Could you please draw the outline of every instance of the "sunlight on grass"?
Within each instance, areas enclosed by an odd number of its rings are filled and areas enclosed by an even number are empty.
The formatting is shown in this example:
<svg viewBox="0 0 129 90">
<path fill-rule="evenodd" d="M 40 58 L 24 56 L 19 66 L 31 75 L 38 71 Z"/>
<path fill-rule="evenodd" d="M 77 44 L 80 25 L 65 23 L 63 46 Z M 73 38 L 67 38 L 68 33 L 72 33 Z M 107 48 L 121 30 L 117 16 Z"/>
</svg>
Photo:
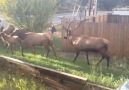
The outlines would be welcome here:
<svg viewBox="0 0 129 90">
<path fill-rule="evenodd" d="M 0 90 L 45 90 L 45 87 L 43 83 L 35 79 L 30 75 L 26 77 L 27 76 L 22 75 L 24 74 L 18 71 L 4 69 L 4 71 L 1 66 L 0 73 L 1 71 L 0 75 L 1 79 L 0 77 Z"/>
<path fill-rule="evenodd" d="M 94 82 L 105 86 L 112 87 L 117 87 L 127 79 L 129 77 L 120 74 L 118 70 L 117 72 L 116 70 L 117 76 L 112 69 L 112 68 L 108 70 L 106 70 L 106 67 L 101 64 L 97 69 L 96 66 L 93 64 L 96 62 L 90 62 L 94 65 L 87 65 L 83 57 L 79 57 L 81 58 L 81 61 L 78 60 L 78 61 L 74 63 L 73 64 L 71 60 L 74 58 L 70 57 L 69 56 L 69 60 L 67 60 L 64 58 L 58 57 L 61 58 L 57 60 L 55 59 L 43 57 L 44 56 L 38 55 L 34 56 L 33 54 L 29 54 L 27 52 L 25 57 L 18 57 L 14 55 L 13 57 L 18 58 L 25 61 L 37 64 L 43 66 L 57 70 L 66 72 L 71 74 L 76 75 L 87 78 L 92 82 Z M 126 75 L 129 74 L 128 72 Z"/>
<path fill-rule="evenodd" d="M 91 57 L 90 60 L 91 65 L 87 65 L 87 63 L 85 59 L 84 55 L 79 56 L 76 62 L 75 60 L 75 63 L 72 63 L 73 57 L 74 59 L 74 54 L 68 53 L 61 53 L 61 43 L 59 39 L 57 38 L 55 38 L 54 46 L 58 52 L 58 59 L 55 59 L 54 56 L 53 52 L 51 52 L 48 58 L 47 58 L 42 55 L 46 54 L 46 50 L 39 47 L 36 48 L 36 55 L 34 55 L 32 54 L 32 50 L 30 49 L 25 50 L 25 56 L 23 57 L 21 56 L 21 52 L 19 50 L 15 51 L 15 54 L 13 55 L 9 54 L 11 53 L 6 54 L 6 51 L 4 46 L 1 46 L 2 52 L 1 50 L 0 54 L 12 57 L 28 62 L 32 63 L 46 67 L 57 70 L 69 73 L 71 74 L 80 76 L 86 78 L 90 81 L 99 84 L 104 85 L 104 86 L 116 88 L 117 87 L 127 79 L 129 74 L 129 70 L 126 68 L 129 68 L 128 63 L 126 61 L 128 60 L 118 60 L 112 59 L 110 62 L 110 68 L 108 71 L 106 68 L 106 60 L 105 60 L 97 67 L 96 68 L 96 63 L 98 62 L 100 58 L 98 57 Z"/>
</svg>

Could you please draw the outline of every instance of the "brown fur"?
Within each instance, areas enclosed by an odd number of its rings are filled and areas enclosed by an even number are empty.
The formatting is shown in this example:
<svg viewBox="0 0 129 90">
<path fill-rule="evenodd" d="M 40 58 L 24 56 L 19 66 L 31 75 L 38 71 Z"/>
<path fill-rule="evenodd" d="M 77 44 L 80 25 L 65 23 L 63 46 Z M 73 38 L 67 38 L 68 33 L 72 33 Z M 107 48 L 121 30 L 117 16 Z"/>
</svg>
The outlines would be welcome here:
<svg viewBox="0 0 129 90">
<path fill-rule="evenodd" d="M 73 44 L 76 49 L 77 47 L 77 50 L 79 50 L 87 48 L 96 48 L 96 49 L 102 46 L 104 46 L 108 47 L 109 41 L 103 38 L 94 37 L 90 37 L 83 35 L 79 36 L 72 36 L 69 38 L 70 40 Z"/>
<path fill-rule="evenodd" d="M 108 69 L 110 57 L 107 55 L 107 50 L 109 45 L 109 41 L 103 38 L 95 37 L 91 37 L 83 35 L 78 36 L 72 35 L 72 30 L 69 29 L 70 25 L 71 22 L 70 21 L 68 28 L 65 28 L 66 34 L 64 35 L 67 35 L 63 37 L 68 40 L 75 49 L 76 53 L 76 55 L 73 61 L 74 62 L 79 55 L 81 51 L 84 51 L 86 53 L 87 63 L 90 64 L 89 61 L 88 56 L 88 52 L 94 52 L 98 53 L 102 55 L 102 59 L 97 63 L 98 66 L 100 62 L 105 58 L 107 61 L 107 67 Z M 79 26 L 75 27 L 78 28 L 78 27 Z"/>
<path fill-rule="evenodd" d="M 2 32 L 8 35 L 10 35 L 15 29 L 16 28 L 12 25 L 10 25 Z"/>
<path fill-rule="evenodd" d="M 17 36 L 11 36 L 4 33 L 0 33 L 0 36 L 4 41 L 7 45 L 7 53 L 10 46 L 11 50 L 11 51 L 13 55 L 13 49 L 12 51 L 13 46 L 18 45 L 20 45 L 22 43 L 21 39 Z"/>
<path fill-rule="evenodd" d="M 28 46 L 32 48 L 34 55 L 35 53 L 35 46 L 44 46 L 44 47 L 47 51 L 47 55 L 45 56 L 49 56 L 48 55 L 51 47 L 54 52 L 56 59 L 57 57 L 55 51 L 53 47 L 53 42 L 52 44 L 53 40 L 52 33 L 50 32 L 38 33 L 34 32 L 30 32 L 26 33 L 22 32 L 19 30 L 16 31 L 11 34 L 14 35 L 18 35 L 20 39 L 21 38 L 23 40 L 23 44 L 24 46 Z M 24 47 L 22 49 L 22 55 L 25 55 L 23 53 Z"/>
</svg>

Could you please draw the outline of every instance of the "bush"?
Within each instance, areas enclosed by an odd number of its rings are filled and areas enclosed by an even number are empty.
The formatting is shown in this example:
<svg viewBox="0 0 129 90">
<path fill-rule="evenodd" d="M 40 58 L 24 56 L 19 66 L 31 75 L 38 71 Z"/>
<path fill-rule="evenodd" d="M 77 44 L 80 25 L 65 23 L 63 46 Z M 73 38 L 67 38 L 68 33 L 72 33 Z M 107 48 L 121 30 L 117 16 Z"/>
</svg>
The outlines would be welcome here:
<svg viewBox="0 0 129 90">
<path fill-rule="evenodd" d="M 14 22 L 18 27 L 26 28 L 33 31 L 41 31 L 45 25 L 51 18 L 53 15 L 55 11 L 55 6 L 57 2 L 57 0 L 6 0 L 6 12 L 7 16 L 9 16 Z"/>
</svg>

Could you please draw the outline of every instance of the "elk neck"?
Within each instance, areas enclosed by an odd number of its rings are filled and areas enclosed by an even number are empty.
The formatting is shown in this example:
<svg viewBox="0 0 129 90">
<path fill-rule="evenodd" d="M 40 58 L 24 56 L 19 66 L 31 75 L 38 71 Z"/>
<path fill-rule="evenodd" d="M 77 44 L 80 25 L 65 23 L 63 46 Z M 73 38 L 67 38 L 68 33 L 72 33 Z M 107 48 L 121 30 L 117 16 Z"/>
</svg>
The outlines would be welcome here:
<svg viewBox="0 0 129 90">
<path fill-rule="evenodd" d="M 67 39 L 68 41 L 75 50 L 77 50 L 76 46 L 75 48 L 76 43 L 75 43 L 77 39 L 76 38 L 75 36 L 69 36 Z"/>
<path fill-rule="evenodd" d="M 3 39 L 5 39 L 9 37 L 10 36 L 3 33 L 2 35 L 1 35 Z"/>
</svg>

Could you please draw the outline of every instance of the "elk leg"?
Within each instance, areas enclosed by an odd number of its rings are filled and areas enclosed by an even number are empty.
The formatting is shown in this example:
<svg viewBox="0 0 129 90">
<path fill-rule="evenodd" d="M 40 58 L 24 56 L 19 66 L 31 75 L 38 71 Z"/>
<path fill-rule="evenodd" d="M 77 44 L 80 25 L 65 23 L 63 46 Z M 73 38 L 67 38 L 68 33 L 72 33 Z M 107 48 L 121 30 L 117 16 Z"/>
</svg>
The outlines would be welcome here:
<svg viewBox="0 0 129 90">
<path fill-rule="evenodd" d="M 97 62 L 97 67 L 100 63 L 105 57 L 103 54 L 102 57 L 98 63 Z"/>
<path fill-rule="evenodd" d="M 107 70 L 109 66 L 110 57 L 107 55 L 105 55 L 105 57 L 107 61 Z"/>
<path fill-rule="evenodd" d="M 12 45 L 11 44 L 10 48 L 13 55 Z"/>
<path fill-rule="evenodd" d="M 51 47 L 55 55 L 55 56 L 57 60 L 57 56 L 54 48 L 52 44 Z"/>
<path fill-rule="evenodd" d="M 47 46 L 45 46 L 46 51 L 47 49 L 47 53 L 46 57 L 48 57 L 50 50 L 51 49 Z"/>
<path fill-rule="evenodd" d="M 86 54 L 87 64 L 90 65 L 88 55 L 87 51 Z"/>
<path fill-rule="evenodd" d="M 23 46 L 21 46 L 21 50 L 22 56 L 24 56 L 23 51 L 24 53 L 24 49 Z"/>
<path fill-rule="evenodd" d="M 26 56 L 24 54 L 24 49 L 27 49 L 28 47 L 28 45 L 26 45 L 23 43 L 19 46 L 21 46 L 21 52 L 22 56 Z"/>
<path fill-rule="evenodd" d="M 8 43 L 7 50 L 7 54 L 8 52 L 8 50 L 10 46 Z"/>
<path fill-rule="evenodd" d="M 32 50 L 34 55 L 35 55 L 35 48 L 36 47 L 32 46 Z"/>
<path fill-rule="evenodd" d="M 109 56 L 105 54 L 106 55 L 102 55 L 102 59 L 97 63 L 97 67 L 101 61 L 105 58 L 106 58 L 107 62 L 107 70 L 109 66 L 110 57 Z"/>
<path fill-rule="evenodd" d="M 6 46 L 6 42 L 4 40 L 3 43 L 4 41 L 4 46 Z"/>
<path fill-rule="evenodd" d="M 80 53 L 81 52 L 76 52 L 76 55 L 73 61 L 73 64 L 79 55 Z"/>
<path fill-rule="evenodd" d="M 46 57 L 48 57 L 50 50 L 51 49 L 47 49 L 47 53 Z"/>
</svg>

